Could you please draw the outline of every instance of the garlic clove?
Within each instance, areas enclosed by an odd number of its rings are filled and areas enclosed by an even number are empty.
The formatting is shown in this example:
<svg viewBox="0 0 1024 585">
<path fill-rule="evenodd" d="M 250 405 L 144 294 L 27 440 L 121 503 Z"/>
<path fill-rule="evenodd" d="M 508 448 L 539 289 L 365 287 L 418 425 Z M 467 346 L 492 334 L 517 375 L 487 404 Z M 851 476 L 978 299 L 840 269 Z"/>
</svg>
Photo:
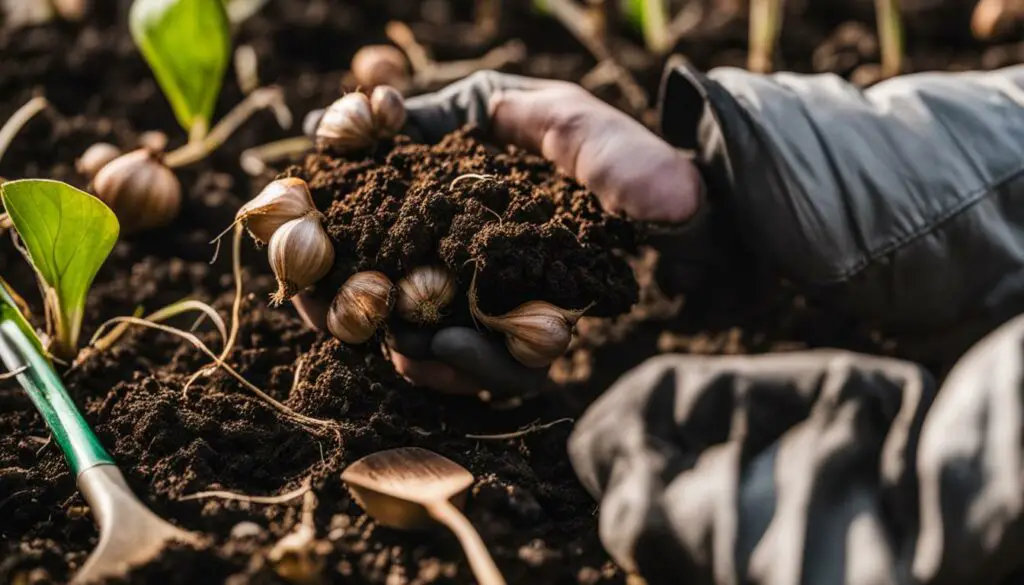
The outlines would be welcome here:
<svg viewBox="0 0 1024 585">
<path fill-rule="evenodd" d="M 395 297 L 393 284 L 384 273 L 374 271 L 367 271 L 354 274 L 345 282 L 332 302 L 327 319 L 327 326 L 332 335 L 343 342 L 351 344 L 361 344 L 370 339 L 384 320 L 388 317 Z"/>
<path fill-rule="evenodd" d="M 543 367 L 549 365 L 567 350 L 572 339 L 573 323 L 565 316 L 563 310 L 542 301 L 530 301 L 522 305 L 505 316 L 503 323 L 506 335 L 506 346 L 512 356 L 527 367 Z"/>
<path fill-rule="evenodd" d="M 255 240 L 261 244 L 266 244 L 277 230 L 287 222 L 301 217 L 316 210 L 308 185 L 303 179 L 293 177 L 275 180 L 269 184 L 255 197 L 241 207 L 236 215 L 236 221 L 241 221 Z"/>
<path fill-rule="evenodd" d="M 76 162 L 75 167 L 80 174 L 91 179 L 106 165 L 124 153 L 115 145 L 103 142 L 94 144 L 88 148 Z"/>
<path fill-rule="evenodd" d="M 97 173 L 92 183 L 95 194 L 110 207 L 118 218 L 123 233 L 134 233 L 166 225 L 176 218 L 180 210 L 182 195 L 181 185 L 174 173 L 153 153 L 147 149 L 142 148 L 117 157 L 101 168 Z"/>
<path fill-rule="evenodd" d="M 403 127 L 407 118 L 407 113 L 402 95 L 393 87 L 382 85 L 375 88 L 371 95 L 370 100 L 377 136 L 381 138 L 389 138 L 395 136 Z"/>
<path fill-rule="evenodd" d="M 402 85 L 408 81 L 410 75 L 408 63 L 404 54 L 401 50 L 391 45 L 368 45 L 359 49 L 353 57 L 351 64 L 351 71 L 356 84 L 360 87 L 371 88 L 381 85 Z"/>
<path fill-rule="evenodd" d="M 345 95 L 327 108 L 316 129 L 316 141 L 319 146 L 332 148 L 342 152 L 358 150 L 371 146 L 375 140 L 375 127 L 369 98 L 363 93 L 356 92 Z"/>
<path fill-rule="evenodd" d="M 277 305 L 317 282 L 327 274 L 333 265 L 335 256 L 333 245 L 321 223 L 321 215 L 317 212 L 311 212 L 301 217 L 287 222 L 276 230 L 269 240 L 268 251 L 269 260 L 278 282 L 278 290 L 271 296 L 271 303 Z"/>
<path fill-rule="evenodd" d="M 422 266 L 414 269 L 398 282 L 398 293 L 396 309 L 400 316 L 409 321 L 424 325 L 432 325 L 438 323 L 443 315 L 443 310 L 454 298 L 456 291 L 455 277 L 445 268 L 438 266 Z"/>
</svg>

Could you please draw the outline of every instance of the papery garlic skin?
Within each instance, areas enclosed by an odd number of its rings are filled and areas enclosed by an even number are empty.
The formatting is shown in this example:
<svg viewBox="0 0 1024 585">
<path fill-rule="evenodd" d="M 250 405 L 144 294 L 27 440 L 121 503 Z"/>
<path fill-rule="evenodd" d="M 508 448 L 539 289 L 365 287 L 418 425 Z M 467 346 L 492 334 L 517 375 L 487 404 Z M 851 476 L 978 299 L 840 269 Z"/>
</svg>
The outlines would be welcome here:
<svg viewBox="0 0 1024 585">
<path fill-rule="evenodd" d="M 456 291 L 455 277 L 445 268 L 438 266 L 421 266 L 414 269 L 398 282 L 398 292 L 396 311 L 406 320 L 423 325 L 432 325 L 438 323 L 443 315 L 443 310 L 454 298 Z"/>
<path fill-rule="evenodd" d="M 395 136 L 403 127 L 407 118 L 407 113 L 403 97 L 399 91 L 392 87 L 383 85 L 375 88 L 371 94 L 370 101 L 376 129 L 377 138 L 389 138 Z"/>
<path fill-rule="evenodd" d="M 99 170 L 92 183 L 95 194 L 113 210 L 119 221 L 122 233 L 134 233 L 166 225 L 176 218 L 180 210 L 182 195 L 181 184 L 173 172 L 150 150 L 142 148 L 117 157 Z"/>
<path fill-rule="evenodd" d="M 278 281 L 278 290 L 271 296 L 271 304 L 277 305 L 320 280 L 329 272 L 334 263 L 335 255 L 332 242 L 321 224 L 322 216 L 317 212 L 311 212 L 300 218 L 286 222 L 276 230 L 269 240 L 268 253 L 270 264 Z"/>
<path fill-rule="evenodd" d="M 260 244 L 267 244 L 275 232 L 287 222 L 301 217 L 316 210 L 308 185 L 305 181 L 299 178 L 285 178 L 276 180 L 267 185 L 259 194 L 241 207 L 236 215 L 236 221 L 242 221 L 252 237 Z"/>
<path fill-rule="evenodd" d="M 332 148 L 344 152 L 363 149 L 372 146 L 376 139 L 375 124 L 369 98 L 364 93 L 357 92 L 348 94 L 337 100 L 327 108 L 316 129 L 316 141 L 319 146 Z"/>
<path fill-rule="evenodd" d="M 77 171 L 84 176 L 90 178 L 94 177 L 102 168 L 115 159 L 123 154 L 120 148 L 112 144 L 100 142 L 92 145 L 88 148 L 76 162 L 75 166 Z"/>
<path fill-rule="evenodd" d="M 393 285 L 386 275 L 377 271 L 366 271 L 354 274 L 344 283 L 332 302 L 327 319 L 327 326 L 332 335 L 343 342 L 351 344 L 360 344 L 369 340 L 389 315 L 395 298 Z"/>
</svg>

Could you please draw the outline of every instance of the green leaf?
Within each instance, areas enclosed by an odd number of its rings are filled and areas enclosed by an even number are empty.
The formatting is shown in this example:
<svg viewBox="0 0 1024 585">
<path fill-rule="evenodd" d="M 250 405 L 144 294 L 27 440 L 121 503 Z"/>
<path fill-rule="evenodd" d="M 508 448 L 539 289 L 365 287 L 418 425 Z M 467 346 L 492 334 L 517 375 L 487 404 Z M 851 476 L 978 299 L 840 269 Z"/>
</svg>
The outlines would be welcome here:
<svg viewBox="0 0 1024 585">
<path fill-rule="evenodd" d="M 209 127 L 231 51 L 230 26 L 223 2 L 214 0 L 135 0 L 129 13 L 129 25 L 133 39 L 153 71 L 179 122 L 186 131 L 202 137 Z"/>
<path fill-rule="evenodd" d="M 119 235 L 119 225 L 113 212 L 100 200 L 85 192 L 59 181 L 35 179 L 27 179 L 3 183 L 0 188 L 3 203 L 43 286 L 45 303 L 54 338 L 54 352 L 60 357 L 72 357 L 76 354 L 87 293 L 100 267 L 111 251 Z"/>
</svg>

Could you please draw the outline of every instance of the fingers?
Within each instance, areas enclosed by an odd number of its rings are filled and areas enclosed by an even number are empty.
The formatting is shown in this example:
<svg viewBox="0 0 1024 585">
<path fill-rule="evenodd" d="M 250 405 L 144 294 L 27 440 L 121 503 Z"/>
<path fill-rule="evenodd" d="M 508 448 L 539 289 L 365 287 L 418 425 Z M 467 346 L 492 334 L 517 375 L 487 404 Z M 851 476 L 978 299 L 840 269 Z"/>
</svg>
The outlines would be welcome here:
<svg viewBox="0 0 1024 585">
<path fill-rule="evenodd" d="M 492 130 L 496 138 L 536 152 L 549 159 L 565 173 L 575 177 L 595 193 L 607 211 L 624 214 L 636 220 L 679 223 L 685 221 L 694 215 L 700 203 L 701 181 L 697 168 L 687 157 L 637 121 L 574 84 L 562 82 L 546 82 L 540 91 L 502 90 L 493 95 L 490 102 Z"/>
<path fill-rule="evenodd" d="M 479 386 L 467 376 L 458 372 L 451 367 L 439 362 L 413 360 L 398 352 L 392 351 L 391 360 L 399 374 L 415 385 L 422 386 L 438 392 L 459 395 L 472 395 L 479 392 Z"/>
<path fill-rule="evenodd" d="M 450 365 L 477 382 L 479 386 L 495 395 L 513 395 L 548 390 L 550 386 L 546 368 L 529 368 L 516 361 L 507 351 L 501 341 L 488 337 L 473 329 L 462 327 L 451 327 L 439 331 L 434 337 L 431 344 L 431 350 L 438 360 Z"/>
<path fill-rule="evenodd" d="M 462 80 L 449 85 L 439 91 L 409 98 L 405 102 L 408 115 L 406 133 L 415 139 L 428 142 L 437 142 L 445 135 L 467 124 L 475 124 L 487 132 L 491 127 L 489 105 L 492 95 L 501 91 L 514 90 L 526 91 L 544 86 L 548 81 L 490 71 L 480 71 Z"/>
</svg>

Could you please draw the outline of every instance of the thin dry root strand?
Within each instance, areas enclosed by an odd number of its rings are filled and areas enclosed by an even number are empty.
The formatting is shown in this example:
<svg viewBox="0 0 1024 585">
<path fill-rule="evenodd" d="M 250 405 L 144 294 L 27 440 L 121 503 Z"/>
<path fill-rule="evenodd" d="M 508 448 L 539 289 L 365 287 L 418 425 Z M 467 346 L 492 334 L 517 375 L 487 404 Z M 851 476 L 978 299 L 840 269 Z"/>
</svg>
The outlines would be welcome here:
<svg viewBox="0 0 1024 585">
<path fill-rule="evenodd" d="M 233 368 L 222 360 L 197 337 L 190 333 L 179 329 L 133 317 L 116 317 L 104 324 L 127 322 L 131 324 L 154 329 L 177 336 L 187 341 L 209 357 L 214 360 L 215 364 L 276 411 L 284 418 L 300 426 L 313 434 L 320 435 L 329 430 L 336 430 L 339 426 L 337 422 L 313 418 L 297 412 L 278 401 L 247 380 Z"/>
<path fill-rule="evenodd" d="M 311 484 L 309 479 L 307 478 L 301 487 L 292 491 L 275 496 L 253 496 L 245 494 L 239 494 L 221 490 L 215 490 L 199 492 L 181 497 L 179 501 L 199 500 L 210 498 L 214 498 L 258 504 L 269 505 L 274 505 L 283 504 L 303 496 L 311 490 Z"/>
<path fill-rule="evenodd" d="M 35 116 L 49 106 L 49 102 L 42 96 L 38 96 L 31 99 L 12 114 L 0 129 L 0 159 L 1 159 L 19 131 Z"/>
<path fill-rule="evenodd" d="M 574 418 L 562 418 L 543 424 L 534 423 L 517 431 L 508 433 L 488 435 L 481 435 L 469 434 L 465 435 L 466 438 L 480 440 L 502 440 L 519 438 L 537 432 L 542 431 L 562 423 L 574 423 Z"/>
<path fill-rule="evenodd" d="M 235 287 L 235 291 L 232 306 L 230 333 L 226 337 L 222 351 L 219 357 L 223 361 L 227 359 L 234 347 L 240 326 L 240 316 L 243 293 L 243 282 L 241 262 L 241 240 L 243 231 L 241 225 L 237 225 L 234 233 L 232 249 L 232 271 Z M 200 377 L 213 372 L 215 368 L 211 366 L 201 369 L 192 375 L 183 388 L 183 395 L 187 393 L 192 384 Z"/>
<path fill-rule="evenodd" d="M 313 146 L 313 142 L 306 136 L 298 136 L 284 139 L 250 148 L 241 153 L 239 164 L 244 171 L 251 176 L 258 176 L 266 172 L 268 163 L 274 163 L 279 161 L 296 157 L 310 150 Z"/>
<path fill-rule="evenodd" d="M 30 368 L 28 365 L 24 365 L 13 370 L 5 373 L 0 373 L 0 381 L 7 380 L 15 377 Z"/>
<path fill-rule="evenodd" d="M 272 109 L 281 127 L 288 129 L 291 125 L 292 119 L 290 111 L 285 103 L 282 90 L 277 87 L 268 87 L 255 90 L 219 121 L 210 132 L 200 140 L 190 141 L 181 147 L 167 154 L 162 162 L 171 169 L 188 165 L 203 159 L 223 144 L 244 122 L 261 109 Z"/>
<path fill-rule="evenodd" d="M 460 182 L 471 179 L 478 181 L 491 180 L 501 182 L 495 175 L 487 174 L 468 173 L 459 176 L 452 180 L 449 186 L 449 190 L 452 190 Z"/>
</svg>

